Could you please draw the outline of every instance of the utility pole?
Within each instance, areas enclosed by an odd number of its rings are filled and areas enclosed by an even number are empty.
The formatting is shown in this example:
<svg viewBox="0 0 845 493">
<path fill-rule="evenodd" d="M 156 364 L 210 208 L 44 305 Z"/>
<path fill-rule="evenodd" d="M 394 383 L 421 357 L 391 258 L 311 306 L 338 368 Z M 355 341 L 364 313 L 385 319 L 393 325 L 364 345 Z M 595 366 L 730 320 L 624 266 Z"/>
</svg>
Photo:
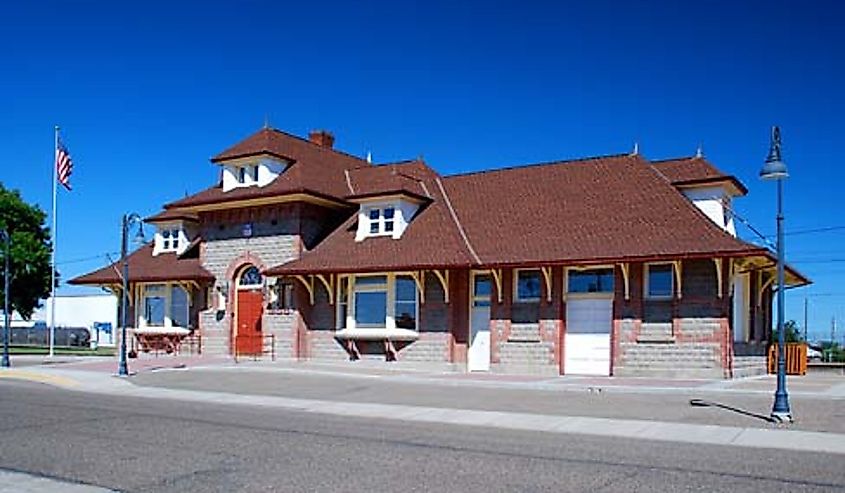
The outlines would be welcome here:
<svg viewBox="0 0 845 493">
<path fill-rule="evenodd" d="M 804 312 L 803 335 L 804 344 L 808 344 L 808 306 L 808 298 L 809 297 L 805 296 L 804 303 Z"/>
</svg>

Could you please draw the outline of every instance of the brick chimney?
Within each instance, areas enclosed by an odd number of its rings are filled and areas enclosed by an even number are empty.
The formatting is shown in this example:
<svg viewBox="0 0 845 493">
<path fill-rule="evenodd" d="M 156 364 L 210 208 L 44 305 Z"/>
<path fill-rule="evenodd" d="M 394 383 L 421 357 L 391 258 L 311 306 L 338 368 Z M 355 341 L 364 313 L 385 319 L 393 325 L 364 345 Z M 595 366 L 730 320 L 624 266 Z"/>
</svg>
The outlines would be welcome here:
<svg viewBox="0 0 845 493">
<path fill-rule="evenodd" d="M 331 149 L 333 146 L 335 138 L 331 133 L 325 130 L 314 130 L 309 133 L 309 140 L 314 143 L 323 147 Z"/>
</svg>

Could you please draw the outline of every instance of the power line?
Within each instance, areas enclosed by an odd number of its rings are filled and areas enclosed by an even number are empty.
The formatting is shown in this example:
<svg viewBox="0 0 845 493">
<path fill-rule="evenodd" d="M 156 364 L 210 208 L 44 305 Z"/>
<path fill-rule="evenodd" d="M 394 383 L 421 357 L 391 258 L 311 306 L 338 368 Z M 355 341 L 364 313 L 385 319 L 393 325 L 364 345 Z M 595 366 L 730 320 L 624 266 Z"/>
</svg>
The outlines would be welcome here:
<svg viewBox="0 0 845 493">
<path fill-rule="evenodd" d="M 78 263 L 101 259 L 110 255 L 109 253 L 103 253 L 98 255 L 86 257 L 67 260 L 56 262 L 56 265 L 65 265 Z M 110 253 L 112 255 L 116 255 L 116 253 Z"/>
<path fill-rule="evenodd" d="M 792 230 L 783 232 L 785 236 L 803 235 L 808 234 L 822 233 L 834 231 L 845 230 L 845 225 L 838 226 L 833 226 L 816 228 Z M 770 234 L 764 236 L 768 238 L 772 238 L 776 236 L 776 234 Z"/>
</svg>

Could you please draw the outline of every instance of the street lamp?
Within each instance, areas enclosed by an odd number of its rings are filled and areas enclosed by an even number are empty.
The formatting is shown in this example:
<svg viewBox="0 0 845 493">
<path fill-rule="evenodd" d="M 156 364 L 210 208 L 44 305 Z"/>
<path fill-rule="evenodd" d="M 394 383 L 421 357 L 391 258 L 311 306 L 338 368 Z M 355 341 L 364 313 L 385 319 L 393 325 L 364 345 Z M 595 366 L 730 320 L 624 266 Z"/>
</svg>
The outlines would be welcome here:
<svg viewBox="0 0 845 493">
<path fill-rule="evenodd" d="M 776 125 L 772 129 L 769 153 L 759 175 L 762 180 L 775 180 L 777 184 L 777 291 L 778 301 L 777 323 L 778 337 L 777 384 L 771 418 L 779 422 L 792 422 L 788 393 L 786 387 L 785 332 L 784 328 L 785 278 L 784 270 L 785 258 L 784 252 L 783 211 L 783 182 L 788 176 L 787 168 L 781 157 L 781 141 L 780 130 Z"/>
<path fill-rule="evenodd" d="M 127 360 L 126 331 L 128 319 L 128 291 L 129 287 L 128 276 L 129 272 L 128 265 L 128 239 L 129 231 L 132 225 L 138 224 L 138 231 L 135 237 L 135 241 L 142 244 L 144 240 L 143 223 L 141 217 L 136 213 L 132 213 L 123 215 L 122 222 L 121 249 L 122 275 L 122 295 L 121 314 L 122 318 L 121 341 L 118 374 L 120 376 L 129 376 Z"/>
<path fill-rule="evenodd" d="M 8 229 L 4 228 L 0 233 L 3 239 L 5 248 L 4 251 L 4 320 L 3 343 L 3 349 L 1 366 L 6 368 L 10 367 L 9 350 L 10 322 L 10 297 L 9 293 L 10 283 L 10 248 L 11 238 Z"/>
</svg>

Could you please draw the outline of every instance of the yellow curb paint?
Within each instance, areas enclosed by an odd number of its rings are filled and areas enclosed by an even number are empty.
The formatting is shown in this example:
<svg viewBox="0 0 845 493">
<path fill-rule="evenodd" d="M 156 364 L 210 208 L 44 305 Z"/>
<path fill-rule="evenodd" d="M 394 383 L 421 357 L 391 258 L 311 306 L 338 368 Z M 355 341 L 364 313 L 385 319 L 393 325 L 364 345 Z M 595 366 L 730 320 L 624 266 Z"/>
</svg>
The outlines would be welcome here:
<svg viewBox="0 0 845 493">
<path fill-rule="evenodd" d="M 70 378 L 29 371 L 13 370 L 4 370 L 0 372 L 0 378 L 4 378 L 11 379 L 29 381 L 42 383 L 60 387 L 73 388 L 78 386 L 79 382 Z"/>
</svg>

